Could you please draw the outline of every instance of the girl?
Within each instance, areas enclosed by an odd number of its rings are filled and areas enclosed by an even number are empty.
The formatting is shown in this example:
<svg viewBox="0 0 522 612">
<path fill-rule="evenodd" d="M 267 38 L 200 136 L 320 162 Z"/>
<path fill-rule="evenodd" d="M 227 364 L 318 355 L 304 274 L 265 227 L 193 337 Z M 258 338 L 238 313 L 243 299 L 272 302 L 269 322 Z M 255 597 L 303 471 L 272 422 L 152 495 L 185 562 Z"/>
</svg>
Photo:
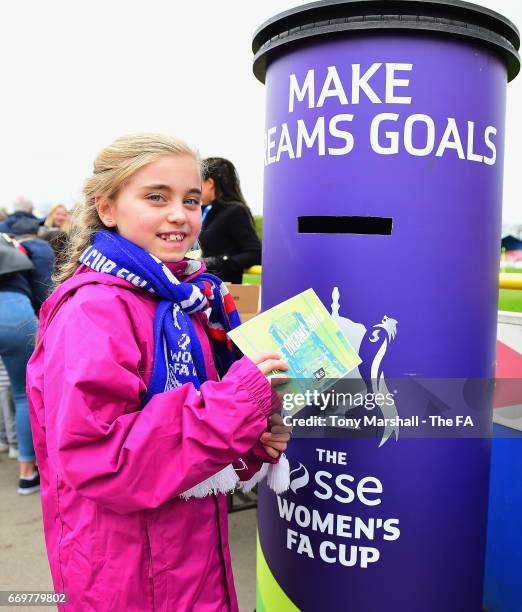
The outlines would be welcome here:
<svg viewBox="0 0 522 612">
<path fill-rule="evenodd" d="M 202 204 L 203 208 L 203 224 L 200 241 L 207 268 L 216 274 L 223 280 L 241 284 L 244 269 L 261 263 L 261 244 L 255 230 L 253 217 L 242 193 L 238 174 L 232 162 L 223 158 L 213 157 L 204 159 Z"/>
<path fill-rule="evenodd" d="M 59 274 L 61 284 L 43 306 L 39 328 L 39 343 L 28 368 L 31 419 L 39 468 L 46 544 L 55 590 L 68 593 L 68 610 L 136 610 L 211 611 L 238 610 L 229 556 L 225 492 L 232 490 L 238 481 L 254 480 L 263 462 L 276 462 L 289 437 L 279 416 L 272 416 L 272 432 L 266 432 L 273 396 L 265 375 L 274 368 L 286 370 L 288 366 L 276 354 L 264 355 L 252 361 L 244 357 L 234 363 L 226 331 L 239 322 L 233 302 L 220 280 L 204 272 L 203 264 L 184 257 L 195 241 L 201 226 L 201 177 L 197 155 L 183 143 L 163 136 L 144 134 L 120 138 L 100 153 L 84 189 L 85 198 L 74 216 L 68 261 Z"/>
</svg>

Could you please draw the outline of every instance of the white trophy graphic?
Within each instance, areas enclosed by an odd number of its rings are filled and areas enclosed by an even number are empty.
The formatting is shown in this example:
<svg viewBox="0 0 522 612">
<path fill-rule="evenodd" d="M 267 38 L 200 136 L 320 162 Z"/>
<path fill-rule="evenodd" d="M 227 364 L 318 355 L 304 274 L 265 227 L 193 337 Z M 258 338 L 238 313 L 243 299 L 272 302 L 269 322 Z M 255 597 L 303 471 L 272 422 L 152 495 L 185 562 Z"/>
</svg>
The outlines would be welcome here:
<svg viewBox="0 0 522 612">
<path fill-rule="evenodd" d="M 366 390 L 374 394 L 386 394 L 391 393 L 387 387 L 383 367 L 383 361 L 390 345 L 396 336 L 398 321 L 385 315 L 380 322 L 368 328 L 363 323 L 357 323 L 348 318 L 340 316 L 340 293 L 338 287 L 334 287 L 332 293 L 331 313 L 342 331 L 362 360 L 360 364 L 348 374 L 346 378 L 360 379 L 362 386 L 369 382 L 372 386 Z M 397 441 L 399 433 L 399 426 L 386 425 L 379 447 L 381 446 L 394 434 Z M 392 405 L 381 405 L 380 409 L 384 418 L 389 419 L 399 416 L 394 402 Z"/>
</svg>

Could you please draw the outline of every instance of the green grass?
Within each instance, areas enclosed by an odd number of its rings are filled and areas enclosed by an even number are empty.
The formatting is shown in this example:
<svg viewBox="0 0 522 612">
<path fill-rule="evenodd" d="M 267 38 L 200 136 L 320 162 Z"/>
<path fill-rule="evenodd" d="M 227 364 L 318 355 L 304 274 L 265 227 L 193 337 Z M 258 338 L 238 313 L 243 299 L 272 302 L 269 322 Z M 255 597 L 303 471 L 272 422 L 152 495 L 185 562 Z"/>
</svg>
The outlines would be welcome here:
<svg viewBox="0 0 522 612">
<path fill-rule="evenodd" d="M 501 265 L 500 272 L 505 273 L 503 272 L 510 273 L 521 273 L 522 275 L 522 269 L 520 268 L 511 267 L 507 266 L 506 267 L 502 266 Z"/>
<path fill-rule="evenodd" d="M 519 312 L 522 312 L 522 290 L 514 289 L 500 289 L 499 294 L 499 310 Z"/>
<path fill-rule="evenodd" d="M 261 275 L 245 274 L 243 274 L 242 284 L 246 284 L 259 285 L 261 284 Z"/>
</svg>

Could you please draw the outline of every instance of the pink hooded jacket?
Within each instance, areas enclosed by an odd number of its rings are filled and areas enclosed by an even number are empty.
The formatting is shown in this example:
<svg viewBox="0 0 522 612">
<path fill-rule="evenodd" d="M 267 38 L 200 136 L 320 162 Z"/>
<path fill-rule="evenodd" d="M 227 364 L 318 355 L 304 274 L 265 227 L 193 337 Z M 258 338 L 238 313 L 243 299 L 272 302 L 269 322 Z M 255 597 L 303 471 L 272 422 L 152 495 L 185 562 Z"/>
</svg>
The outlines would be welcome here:
<svg viewBox="0 0 522 612">
<path fill-rule="evenodd" d="M 54 292 L 41 309 L 38 345 L 28 365 L 28 394 L 35 449 L 41 477 L 41 498 L 47 551 L 55 590 L 68 593 L 67 611 L 185 611 L 210 612 L 238 610 L 228 545 L 226 496 L 221 495 L 183 500 L 178 495 L 232 463 L 243 468 L 239 479 L 248 480 L 269 458 L 259 442 L 271 410 L 271 387 L 256 366 L 245 357 L 235 363 L 219 383 L 201 314 L 192 318 L 203 348 L 209 378 L 198 395 L 191 384 L 154 396 L 143 409 L 139 409 L 153 368 L 153 322 L 157 299 L 124 280 L 83 268 Z"/>
</svg>

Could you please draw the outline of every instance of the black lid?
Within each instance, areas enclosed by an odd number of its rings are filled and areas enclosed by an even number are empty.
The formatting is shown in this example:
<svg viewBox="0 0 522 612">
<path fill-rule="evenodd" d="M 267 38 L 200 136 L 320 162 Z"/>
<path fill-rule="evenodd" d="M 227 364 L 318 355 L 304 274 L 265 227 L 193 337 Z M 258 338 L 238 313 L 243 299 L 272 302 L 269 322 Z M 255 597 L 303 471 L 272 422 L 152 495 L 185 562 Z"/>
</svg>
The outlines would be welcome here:
<svg viewBox="0 0 522 612">
<path fill-rule="evenodd" d="M 515 78 L 521 68 L 518 52 L 520 45 L 519 31 L 513 23 L 495 11 L 470 3 L 458 0 L 322 0 L 294 8 L 279 14 L 265 22 L 254 34 L 252 48 L 255 55 L 253 66 L 254 74 L 261 82 L 265 81 L 267 66 L 270 58 L 286 46 L 312 38 L 324 37 L 346 32 L 385 30 L 396 31 L 410 30 L 434 32 L 475 39 L 500 53 L 506 63 L 509 81 Z"/>
</svg>

